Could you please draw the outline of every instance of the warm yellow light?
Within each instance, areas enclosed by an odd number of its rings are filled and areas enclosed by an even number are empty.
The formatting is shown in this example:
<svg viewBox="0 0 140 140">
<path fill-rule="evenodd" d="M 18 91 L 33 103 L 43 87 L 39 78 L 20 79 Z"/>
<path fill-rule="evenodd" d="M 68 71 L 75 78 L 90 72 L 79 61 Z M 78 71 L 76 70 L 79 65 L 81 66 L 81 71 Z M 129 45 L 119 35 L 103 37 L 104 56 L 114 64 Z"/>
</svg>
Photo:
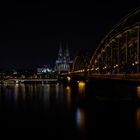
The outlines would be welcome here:
<svg viewBox="0 0 140 140">
<path fill-rule="evenodd" d="M 69 83 L 71 79 L 71 77 L 67 76 L 67 79 Z"/>
<path fill-rule="evenodd" d="M 108 67 L 104 66 L 103 69 L 106 69 Z"/>
<path fill-rule="evenodd" d="M 71 105 L 71 89 L 68 85 L 66 88 L 67 92 L 67 99 L 68 107 L 72 106 Z"/>
<path fill-rule="evenodd" d="M 98 66 L 95 70 L 99 70 Z"/>
<path fill-rule="evenodd" d="M 140 129 L 140 108 L 138 108 L 136 112 L 136 123 L 137 129 Z"/>
<path fill-rule="evenodd" d="M 69 93 L 70 90 L 70 87 L 68 86 L 67 85 L 66 89 Z"/>
<path fill-rule="evenodd" d="M 79 94 L 84 94 L 85 92 L 85 82 L 81 81 L 79 81 L 78 84 L 78 88 Z"/>
<path fill-rule="evenodd" d="M 85 86 L 85 82 L 81 81 L 79 81 L 79 87 L 81 87 Z"/>
<path fill-rule="evenodd" d="M 137 86 L 137 94 L 140 99 L 140 86 Z"/>
</svg>

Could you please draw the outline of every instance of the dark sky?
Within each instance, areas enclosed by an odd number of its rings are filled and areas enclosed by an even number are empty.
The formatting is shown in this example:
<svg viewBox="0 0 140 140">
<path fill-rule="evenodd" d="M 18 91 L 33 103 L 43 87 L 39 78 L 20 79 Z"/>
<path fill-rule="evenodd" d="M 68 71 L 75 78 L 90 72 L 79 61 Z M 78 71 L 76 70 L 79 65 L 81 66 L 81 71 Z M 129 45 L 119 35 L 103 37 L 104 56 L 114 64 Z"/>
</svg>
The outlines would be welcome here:
<svg viewBox="0 0 140 140">
<path fill-rule="evenodd" d="M 13 69 L 16 68 L 35 68 L 38 66 L 51 64 L 52 65 L 54 64 L 57 57 L 59 47 L 59 43 L 61 42 L 64 49 L 67 41 L 68 42 L 71 55 L 72 59 L 79 50 L 84 49 L 94 51 L 97 46 L 101 40 L 110 29 L 127 14 L 139 6 L 140 6 L 140 0 L 130 0 L 132 1 L 124 0 L 116 0 L 108 1 L 102 0 L 98 0 L 91 3 L 50 3 L 36 2 L 31 1 L 26 2 L 22 1 L 18 2 L 5 3 L 0 5 L 0 69 L 7 68 Z"/>
</svg>

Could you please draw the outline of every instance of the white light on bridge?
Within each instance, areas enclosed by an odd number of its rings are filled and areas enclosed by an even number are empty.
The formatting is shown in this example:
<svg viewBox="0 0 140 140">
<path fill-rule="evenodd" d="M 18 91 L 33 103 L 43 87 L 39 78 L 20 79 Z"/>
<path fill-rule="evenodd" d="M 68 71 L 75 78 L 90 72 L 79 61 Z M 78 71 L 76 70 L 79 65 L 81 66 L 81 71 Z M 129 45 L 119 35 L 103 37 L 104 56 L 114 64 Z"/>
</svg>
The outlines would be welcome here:
<svg viewBox="0 0 140 140">
<path fill-rule="evenodd" d="M 16 80 L 16 84 L 20 83 L 18 82 L 20 81 Z"/>
<path fill-rule="evenodd" d="M 120 65 L 117 64 L 113 66 L 115 67 L 114 68 L 118 67 Z"/>
<path fill-rule="evenodd" d="M 99 70 L 99 68 L 94 69 L 97 70 Z"/>
<path fill-rule="evenodd" d="M 106 67 L 106 66 L 102 68 L 104 69 L 108 68 Z"/>
</svg>

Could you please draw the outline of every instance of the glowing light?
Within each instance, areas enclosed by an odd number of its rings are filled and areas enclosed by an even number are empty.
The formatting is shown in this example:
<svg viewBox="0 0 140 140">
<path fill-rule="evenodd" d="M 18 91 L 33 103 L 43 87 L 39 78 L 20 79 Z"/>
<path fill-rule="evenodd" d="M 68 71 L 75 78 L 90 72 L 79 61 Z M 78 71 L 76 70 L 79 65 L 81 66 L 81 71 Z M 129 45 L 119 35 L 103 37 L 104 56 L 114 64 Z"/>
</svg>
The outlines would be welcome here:
<svg viewBox="0 0 140 140">
<path fill-rule="evenodd" d="M 23 84 L 21 84 L 21 88 L 22 98 L 24 102 L 26 97 L 25 90 L 25 85 Z"/>
<path fill-rule="evenodd" d="M 103 48 L 101 52 L 105 52 L 105 50 Z"/>
<path fill-rule="evenodd" d="M 17 83 L 14 88 L 14 98 L 17 103 L 18 98 L 19 86 Z"/>
<path fill-rule="evenodd" d="M 95 70 L 99 70 L 98 66 Z"/>
<path fill-rule="evenodd" d="M 102 68 L 104 69 L 108 68 L 106 67 L 106 66 Z"/>
<path fill-rule="evenodd" d="M 20 81 L 16 80 L 16 84 L 20 83 L 18 82 Z"/>
<path fill-rule="evenodd" d="M 84 94 L 85 92 L 85 82 L 81 81 L 79 81 L 78 84 L 78 88 L 79 94 Z"/>
<path fill-rule="evenodd" d="M 140 108 L 138 108 L 136 112 L 136 123 L 137 129 L 140 129 Z"/>
<path fill-rule="evenodd" d="M 140 99 L 140 86 L 137 86 L 137 94 Z"/>
<path fill-rule="evenodd" d="M 83 109 L 78 108 L 76 112 L 76 121 L 77 125 L 80 129 L 84 129 L 85 127 L 85 119 L 86 121 L 85 113 Z"/>
<path fill-rule="evenodd" d="M 84 69 L 80 71 L 82 72 L 86 71 L 84 70 Z"/>
<path fill-rule="evenodd" d="M 83 86 L 81 87 L 85 86 L 85 82 L 81 81 L 79 82 L 79 86 Z"/>
<path fill-rule="evenodd" d="M 44 101 L 44 108 L 48 108 L 48 107 L 50 103 L 50 84 L 45 84 L 44 87 L 43 97 Z"/>
<path fill-rule="evenodd" d="M 68 85 L 66 88 L 67 92 L 67 99 L 68 107 L 72 106 L 71 105 L 71 89 Z"/>
<path fill-rule="evenodd" d="M 71 77 L 67 76 L 67 79 L 69 83 L 71 79 Z"/>
</svg>

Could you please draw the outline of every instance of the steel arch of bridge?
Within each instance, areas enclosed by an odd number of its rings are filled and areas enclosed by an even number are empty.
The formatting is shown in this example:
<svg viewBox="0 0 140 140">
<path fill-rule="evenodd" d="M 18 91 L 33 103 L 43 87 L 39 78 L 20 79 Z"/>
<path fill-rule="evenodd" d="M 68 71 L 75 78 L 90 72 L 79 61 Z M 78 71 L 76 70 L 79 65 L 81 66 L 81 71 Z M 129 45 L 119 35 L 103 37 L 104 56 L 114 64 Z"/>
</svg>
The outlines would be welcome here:
<svg viewBox="0 0 140 140">
<path fill-rule="evenodd" d="M 90 61 L 90 57 L 87 55 L 85 54 L 87 53 L 81 52 L 75 57 L 72 68 L 72 72 L 78 73 L 79 72 L 85 72 L 87 69 Z"/>
<path fill-rule="evenodd" d="M 114 27 L 112 29 L 105 37 L 100 43 L 96 50 L 92 56 L 92 57 L 89 64 L 88 69 L 91 73 L 97 73 L 104 74 L 111 73 L 115 74 L 126 73 L 140 73 L 140 7 L 135 10 L 135 11 L 131 13 L 122 20 Z"/>
</svg>

